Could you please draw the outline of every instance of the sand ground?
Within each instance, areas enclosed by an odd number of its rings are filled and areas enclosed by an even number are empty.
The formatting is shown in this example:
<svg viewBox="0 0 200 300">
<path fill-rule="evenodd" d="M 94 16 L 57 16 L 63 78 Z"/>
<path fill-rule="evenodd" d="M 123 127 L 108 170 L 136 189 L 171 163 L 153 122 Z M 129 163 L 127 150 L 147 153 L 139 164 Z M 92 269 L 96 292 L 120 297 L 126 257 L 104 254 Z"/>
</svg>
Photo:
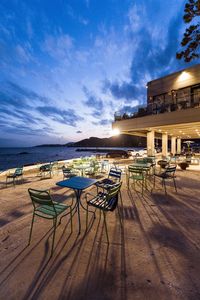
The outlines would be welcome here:
<svg viewBox="0 0 200 300">
<path fill-rule="evenodd" d="M 53 196 L 62 203 L 68 203 L 73 195 L 71 190 L 57 187 L 55 183 L 62 179 L 62 175 L 54 175 L 52 179 L 41 179 L 35 175 L 25 177 L 25 183 L 5 188 L 2 183 L 0 187 L 0 299 L 92 299 L 131 299 L 200 299 L 200 184 L 199 171 L 191 170 L 182 171 L 178 169 L 177 174 L 178 194 L 170 183 L 166 186 L 169 194 L 165 195 L 161 185 L 157 184 L 156 189 L 152 194 L 147 190 L 143 196 L 132 187 L 128 191 L 125 179 L 122 188 L 123 203 L 119 203 L 121 222 L 117 210 L 107 215 L 110 243 L 107 242 L 102 220 L 97 212 L 97 218 L 91 221 L 88 232 L 85 231 L 85 211 L 81 211 L 82 232 L 78 236 L 77 213 L 73 217 L 73 233 L 70 229 L 69 218 L 64 218 L 61 225 L 57 229 L 54 255 L 50 260 L 50 253 L 52 238 L 52 225 L 50 221 L 37 218 L 34 224 L 31 246 L 27 246 L 29 232 L 32 214 L 32 205 L 27 192 L 29 187 L 40 189 L 51 188 Z M 148 187 L 150 191 L 151 182 L 149 182 Z"/>
</svg>

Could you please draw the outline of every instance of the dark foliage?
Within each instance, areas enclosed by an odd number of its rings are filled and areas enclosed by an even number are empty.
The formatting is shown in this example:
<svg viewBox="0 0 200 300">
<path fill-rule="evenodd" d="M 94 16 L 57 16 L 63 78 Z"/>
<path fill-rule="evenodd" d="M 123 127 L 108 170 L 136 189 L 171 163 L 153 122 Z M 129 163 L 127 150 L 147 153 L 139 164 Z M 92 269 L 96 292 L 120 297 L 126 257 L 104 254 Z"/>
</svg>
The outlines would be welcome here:
<svg viewBox="0 0 200 300">
<path fill-rule="evenodd" d="M 183 17 L 185 23 L 189 23 L 195 21 L 194 24 L 191 25 L 187 28 L 186 29 L 181 42 L 181 45 L 184 49 L 176 54 L 177 59 L 184 59 L 185 62 L 189 62 L 196 58 L 200 57 L 199 49 L 200 43 L 200 23 L 199 19 L 200 15 L 200 0 L 189 0 L 185 5 L 184 13 L 185 13 Z"/>
</svg>

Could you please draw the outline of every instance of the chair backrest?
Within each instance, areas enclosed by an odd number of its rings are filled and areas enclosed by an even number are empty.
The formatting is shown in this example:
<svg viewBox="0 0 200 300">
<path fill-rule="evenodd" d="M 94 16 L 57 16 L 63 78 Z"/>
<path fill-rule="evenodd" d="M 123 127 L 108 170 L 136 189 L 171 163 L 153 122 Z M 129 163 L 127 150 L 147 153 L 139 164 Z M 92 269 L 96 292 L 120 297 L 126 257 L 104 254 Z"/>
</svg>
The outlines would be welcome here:
<svg viewBox="0 0 200 300">
<path fill-rule="evenodd" d="M 19 176 L 23 175 L 23 166 L 22 168 L 18 168 L 16 169 L 14 174 L 17 176 Z"/>
<path fill-rule="evenodd" d="M 121 189 L 122 182 L 120 182 L 118 183 L 113 185 L 108 191 L 106 196 L 106 200 L 108 204 L 109 208 L 109 210 L 113 211 L 117 206 L 118 202 L 118 194 L 120 191 L 120 187 Z"/>
<path fill-rule="evenodd" d="M 63 167 L 62 169 L 63 173 L 63 177 L 68 178 L 72 177 L 73 173 L 73 169 L 69 167 L 65 168 L 67 167 Z"/>
<path fill-rule="evenodd" d="M 28 191 L 34 207 L 35 209 L 36 205 L 47 205 L 54 206 L 49 192 L 47 191 L 36 190 L 34 189 L 29 188 Z"/>
<path fill-rule="evenodd" d="M 66 174 L 71 173 L 72 169 L 73 168 L 63 166 L 62 168 L 63 174 Z"/>
<path fill-rule="evenodd" d="M 154 157 L 147 157 L 145 158 L 144 159 L 145 164 L 146 163 L 150 163 L 152 166 L 156 164 L 155 159 Z"/>
<path fill-rule="evenodd" d="M 143 175 L 145 171 L 146 171 L 142 165 L 141 163 L 141 166 L 128 166 L 128 169 L 129 173 L 140 174 L 138 175 Z"/>
<path fill-rule="evenodd" d="M 121 169 L 117 169 L 111 168 L 109 172 L 108 177 L 109 178 L 111 177 L 113 179 L 117 182 L 119 182 L 121 179 L 122 171 Z"/>
<path fill-rule="evenodd" d="M 167 168 L 166 166 L 165 173 L 165 174 L 169 176 L 173 176 L 174 175 L 176 170 L 176 166 L 168 166 Z"/>
<path fill-rule="evenodd" d="M 52 170 L 52 164 L 44 164 L 46 165 L 42 165 L 40 168 L 40 171 L 46 172 L 44 171 L 48 172 Z"/>
</svg>

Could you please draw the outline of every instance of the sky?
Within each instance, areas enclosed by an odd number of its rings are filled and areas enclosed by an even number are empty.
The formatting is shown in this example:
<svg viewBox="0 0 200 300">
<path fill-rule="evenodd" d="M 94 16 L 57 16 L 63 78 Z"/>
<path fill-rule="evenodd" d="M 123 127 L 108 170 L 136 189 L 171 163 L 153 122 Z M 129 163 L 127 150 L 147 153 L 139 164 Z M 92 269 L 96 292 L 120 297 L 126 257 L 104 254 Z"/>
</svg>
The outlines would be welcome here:
<svg viewBox="0 0 200 300">
<path fill-rule="evenodd" d="M 180 49 L 180 42 L 185 26 L 182 19 L 185 0 L 131 0 L 58 0 L 54 1 L 44 0 L 0 0 L 0 7 L 0 143 L 1 147 L 20 146 L 31 146 L 47 143 L 64 143 L 76 141 L 92 136 L 107 137 L 111 135 L 111 126 L 115 112 L 132 112 L 135 107 L 146 103 L 146 82 L 190 66 L 182 61 L 176 61 L 176 51 Z"/>
</svg>

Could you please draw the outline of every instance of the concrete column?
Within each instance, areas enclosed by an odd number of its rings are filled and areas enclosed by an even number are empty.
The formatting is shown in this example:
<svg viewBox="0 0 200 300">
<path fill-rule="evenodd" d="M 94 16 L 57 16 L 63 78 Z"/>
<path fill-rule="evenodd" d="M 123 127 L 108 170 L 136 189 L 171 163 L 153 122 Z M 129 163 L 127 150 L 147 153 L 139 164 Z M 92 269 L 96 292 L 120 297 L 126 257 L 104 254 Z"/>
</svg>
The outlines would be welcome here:
<svg viewBox="0 0 200 300">
<path fill-rule="evenodd" d="M 166 157 L 168 154 L 168 134 L 164 133 L 162 133 L 162 155 Z"/>
<path fill-rule="evenodd" d="M 181 139 L 179 138 L 177 138 L 177 154 L 180 154 L 181 152 Z"/>
<path fill-rule="evenodd" d="M 171 152 L 174 156 L 176 153 L 176 137 L 171 137 Z"/>
<path fill-rule="evenodd" d="M 155 132 L 153 131 L 149 131 L 151 132 L 147 132 L 147 155 L 150 156 L 154 156 L 155 154 L 155 144 L 154 146 Z"/>
</svg>

